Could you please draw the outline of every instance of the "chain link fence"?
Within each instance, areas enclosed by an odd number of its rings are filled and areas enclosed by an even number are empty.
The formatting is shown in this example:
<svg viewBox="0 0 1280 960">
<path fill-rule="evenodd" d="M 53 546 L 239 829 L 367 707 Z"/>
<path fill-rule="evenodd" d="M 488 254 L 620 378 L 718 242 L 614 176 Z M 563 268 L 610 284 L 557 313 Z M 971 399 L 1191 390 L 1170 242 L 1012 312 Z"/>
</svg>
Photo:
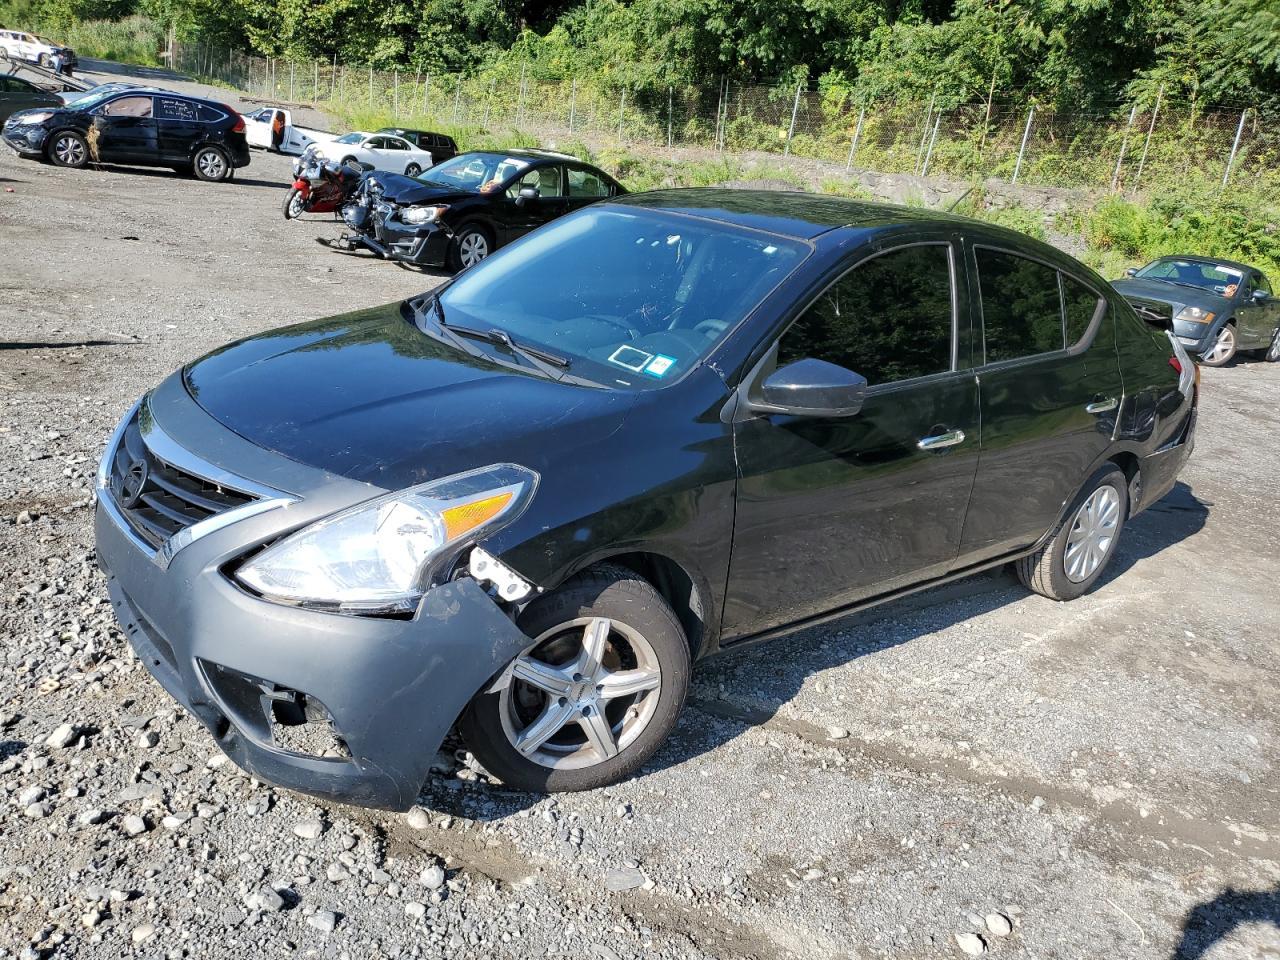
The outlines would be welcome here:
<svg viewBox="0 0 1280 960">
<path fill-rule="evenodd" d="M 187 44 L 179 48 L 173 62 L 176 69 L 227 84 L 263 101 L 335 107 L 381 114 L 397 124 L 521 132 L 548 140 L 581 140 L 597 145 L 699 148 L 736 154 L 758 152 L 828 161 L 853 169 L 971 179 L 993 177 L 1026 184 L 1136 191 L 1144 184 L 1184 178 L 1193 171 L 1208 171 L 1227 188 L 1274 175 L 1280 155 L 1280 123 L 1251 107 L 1226 108 L 1171 102 L 1161 95 L 1149 106 L 1118 101 L 1090 111 L 1068 111 L 1018 98 L 949 105 L 901 100 L 854 101 L 846 96 L 778 86 L 741 85 L 723 78 L 719 84 L 680 86 L 613 83 L 595 78 L 547 79 L 531 64 L 508 65 L 475 77 L 407 71 L 383 71 L 322 61 L 294 62 Z"/>
</svg>

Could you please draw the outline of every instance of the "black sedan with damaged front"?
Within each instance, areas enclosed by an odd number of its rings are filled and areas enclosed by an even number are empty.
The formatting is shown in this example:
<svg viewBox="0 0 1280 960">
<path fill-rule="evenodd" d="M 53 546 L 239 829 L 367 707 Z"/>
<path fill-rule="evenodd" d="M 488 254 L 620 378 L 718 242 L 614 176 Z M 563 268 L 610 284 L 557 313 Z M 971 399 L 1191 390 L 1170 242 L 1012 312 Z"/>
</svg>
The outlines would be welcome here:
<svg viewBox="0 0 1280 960">
<path fill-rule="evenodd" d="M 484 768 L 510 786 L 534 791 L 596 788 L 640 772 L 676 725 L 695 660 L 1010 561 L 1028 588 L 1059 601 L 1081 596 L 1101 580 L 1128 519 L 1166 494 L 1193 448 L 1198 370 L 1175 339 L 1145 323 L 1105 281 L 1069 256 L 1013 232 L 951 216 L 798 194 L 672 190 L 607 200 L 545 226 L 430 293 L 398 303 L 256 335 L 217 350 L 166 379 L 125 416 L 103 457 L 97 482 L 96 548 L 115 610 L 143 664 L 241 766 L 277 784 L 358 803 L 402 809 L 415 803 L 441 741 L 455 724 Z"/>
<path fill-rule="evenodd" d="M 545 223 L 586 205 L 627 192 L 614 180 L 600 169 L 567 155 L 535 150 L 515 150 L 503 152 L 473 152 L 460 155 L 433 167 L 415 179 L 387 172 L 369 172 L 341 214 L 350 231 L 336 242 L 338 249 L 365 249 L 392 260 L 420 266 L 445 267 L 457 271 L 488 257 L 493 251 Z"/>
</svg>

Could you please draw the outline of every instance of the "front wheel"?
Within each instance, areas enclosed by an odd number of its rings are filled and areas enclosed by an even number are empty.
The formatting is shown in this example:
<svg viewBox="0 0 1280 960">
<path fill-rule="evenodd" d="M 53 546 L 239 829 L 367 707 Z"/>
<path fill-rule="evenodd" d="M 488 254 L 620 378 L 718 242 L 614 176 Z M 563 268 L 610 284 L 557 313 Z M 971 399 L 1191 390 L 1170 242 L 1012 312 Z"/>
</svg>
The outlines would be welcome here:
<svg viewBox="0 0 1280 960">
<path fill-rule="evenodd" d="M 488 257 L 493 249 L 489 234 L 478 224 L 469 224 L 457 232 L 451 245 L 449 255 L 452 267 L 456 272 L 471 266 Z"/>
<path fill-rule="evenodd" d="M 48 157 L 55 165 L 73 168 L 82 168 L 87 164 L 89 157 L 89 152 L 86 140 L 82 135 L 74 131 L 62 131 L 55 134 L 48 145 Z"/>
<path fill-rule="evenodd" d="M 232 166 L 225 153 L 217 147 L 203 147 L 197 151 L 193 159 L 193 167 L 195 175 L 198 179 L 211 182 L 221 182 L 230 179 L 232 172 Z"/>
<path fill-rule="evenodd" d="M 1093 475 L 1074 503 L 1065 520 L 1039 550 L 1016 561 L 1015 567 L 1020 580 L 1029 589 L 1051 599 L 1062 601 L 1073 599 L 1087 592 L 1100 576 L 1113 555 L 1129 509 L 1128 486 L 1124 473 L 1114 464 L 1109 464 Z"/>
<path fill-rule="evenodd" d="M 1226 323 L 1219 331 L 1209 349 L 1202 354 L 1201 361 L 1204 365 L 1212 367 L 1220 367 L 1231 361 L 1235 357 L 1237 350 L 1236 332 L 1232 323 Z"/>
<path fill-rule="evenodd" d="M 285 219 L 290 220 L 299 217 L 305 210 L 305 199 L 300 190 L 295 187 L 290 189 L 282 203 L 282 212 Z"/>
<path fill-rule="evenodd" d="M 477 694 L 462 716 L 459 729 L 472 752 L 488 771 L 513 788 L 538 792 L 588 790 L 616 783 L 636 773 L 672 732 L 687 695 L 691 657 L 685 634 L 669 605 L 650 584 L 625 568 L 609 566 L 579 574 L 556 591 L 533 602 L 522 614 L 519 625 L 531 639 L 528 647 L 509 665 L 505 687 Z"/>
<path fill-rule="evenodd" d="M 405 168 L 404 175 L 408 177 L 417 177 L 421 172 L 422 168 L 417 163 L 411 163 Z"/>
</svg>

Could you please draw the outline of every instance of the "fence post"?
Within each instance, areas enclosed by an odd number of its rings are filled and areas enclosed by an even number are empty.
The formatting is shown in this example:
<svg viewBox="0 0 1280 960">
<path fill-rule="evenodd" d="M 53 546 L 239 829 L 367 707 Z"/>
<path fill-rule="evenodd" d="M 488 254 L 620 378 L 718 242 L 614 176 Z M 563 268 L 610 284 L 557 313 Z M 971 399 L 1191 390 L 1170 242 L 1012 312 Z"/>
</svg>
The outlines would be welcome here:
<svg viewBox="0 0 1280 960">
<path fill-rule="evenodd" d="M 722 136 L 722 112 L 724 107 L 725 95 L 727 84 L 727 77 L 722 76 L 717 107 L 717 118 L 716 123 L 715 146 L 715 150 L 721 150 L 723 141 Z"/>
<path fill-rule="evenodd" d="M 394 91 L 393 98 L 393 117 L 398 121 L 399 115 L 399 89 L 398 68 L 393 73 L 393 87 Z"/>
<path fill-rule="evenodd" d="M 846 164 L 846 173 L 851 171 L 854 158 L 864 123 L 866 108 L 864 104 L 861 108 L 856 126 L 855 131 L 851 140 L 851 145 Z"/>
<path fill-rule="evenodd" d="M 667 136 L 667 145 L 669 149 L 673 146 L 673 87 L 669 85 L 668 92 L 668 113 Z"/>
<path fill-rule="evenodd" d="M 335 52 L 333 56 L 331 72 L 330 98 L 333 99 L 336 90 L 338 70 L 337 67 L 337 56 Z"/>
<path fill-rule="evenodd" d="M 373 68 L 370 64 L 368 78 L 368 102 L 371 107 L 374 101 L 373 94 Z"/>
<path fill-rule="evenodd" d="M 931 97 L 926 115 L 926 119 L 923 128 L 920 143 L 918 147 L 917 158 L 912 172 L 918 174 L 922 163 L 925 148 L 930 128 L 937 91 L 936 86 Z"/>
<path fill-rule="evenodd" d="M 518 105 L 516 121 L 517 127 L 522 126 L 524 115 L 525 89 L 527 62 L 522 60 L 518 92 Z"/>
<path fill-rule="evenodd" d="M 1136 102 L 1132 107 L 1128 122 L 1122 139 L 1122 143 L 1111 183 L 1111 191 L 1115 192 L 1118 186 L 1120 174 L 1124 157 L 1127 149 L 1128 138 L 1135 120 L 1137 107 Z"/>
<path fill-rule="evenodd" d="M 1154 129 L 1162 100 L 1164 86 L 1163 83 L 1159 89 L 1149 128 L 1133 187 L 1136 192 L 1140 183 Z"/>
<path fill-rule="evenodd" d="M 490 110 L 496 86 L 496 79 L 491 81 L 490 90 L 486 99 L 485 109 L 482 127 L 487 130 L 489 125 Z"/>
<path fill-rule="evenodd" d="M 319 83 L 318 60 L 313 62 L 313 82 L 312 99 L 313 105 L 318 102 L 319 96 Z"/>
<path fill-rule="evenodd" d="M 461 78 L 459 77 L 455 90 L 455 98 L 454 117 L 455 121 L 459 119 L 460 115 L 460 104 L 462 88 Z"/>
<path fill-rule="evenodd" d="M 933 128 L 928 147 L 921 172 L 922 178 L 927 175 L 939 128 L 941 115 L 942 111 L 938 111 L 935 117 Z"/>
<path fill-rule="evenodd" d="M 569 122 L 569 129 L 571 134 L 574 132 L 576 115 L 576 90 L 577 84 L 576 77 L 573 77 L 571 85 L 571 92 Z"/>
<path fill-rule="evenodd" d="M 799 104 L 802 90 L 802 85 L 798 85 L 793 103 L 793 108 L 786 143 L 784 147 L 784 156 L 788 156 L 796 125 Z"/>
<path fill-rule="evenodd" d="M 290 75 L 289 100 L 292 104 L 295 100 L 295 79 L 296 65 L 294 61 L 290 60 Z"/>
<path fill-rule="evenodd" d="M 1248 108 L 1242 111 L 1235 136 L 1222 181 L 1222 188 L 1224 191 L 1227 186 L 1231 172 L 1241 139 L 1245 122 L 1248 112 Z"/>
<path fill-rule="evenodd" d="M 429 115 L 429 99 L 431 80 L 431 74 L 428 72 L 425 79 L 423 91 L 423 111 L 424 115 Z"/>
<path fill-rule="evenodd" d="M 1015 170 L 1010 183 L 1016 183 L 1019 175 L 1035 112 L 1035 105 L 1032 104 L 1029 111 L 1015 166 Z"/>
<path fill-rule="evenodd" d="M 625 85 L 621 90 L 620 99 L 620 105 L 618 131 L 618 137 L 620 143 L 624 140 L 624 125 L 626 94 Z"/>
</svg>

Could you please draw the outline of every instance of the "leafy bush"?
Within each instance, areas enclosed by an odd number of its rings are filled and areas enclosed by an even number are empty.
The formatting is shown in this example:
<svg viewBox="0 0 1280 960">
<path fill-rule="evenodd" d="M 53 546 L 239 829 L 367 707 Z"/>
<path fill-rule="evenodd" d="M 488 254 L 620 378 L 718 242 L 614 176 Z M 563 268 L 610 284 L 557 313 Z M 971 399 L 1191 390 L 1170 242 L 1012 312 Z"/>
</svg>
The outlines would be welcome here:
<svg viewBox="0 0 1280 960">
<path fill-rule="evenodd" d="M 100 20 L 75 22 L 62 29 L 56 38 L 77 52 L 78 56 L 151 66 L 160 66 L 160 52 L 165 45 L 164 27 L 149 16 L 133 16 L 115 21 Z"/>
</svg>

